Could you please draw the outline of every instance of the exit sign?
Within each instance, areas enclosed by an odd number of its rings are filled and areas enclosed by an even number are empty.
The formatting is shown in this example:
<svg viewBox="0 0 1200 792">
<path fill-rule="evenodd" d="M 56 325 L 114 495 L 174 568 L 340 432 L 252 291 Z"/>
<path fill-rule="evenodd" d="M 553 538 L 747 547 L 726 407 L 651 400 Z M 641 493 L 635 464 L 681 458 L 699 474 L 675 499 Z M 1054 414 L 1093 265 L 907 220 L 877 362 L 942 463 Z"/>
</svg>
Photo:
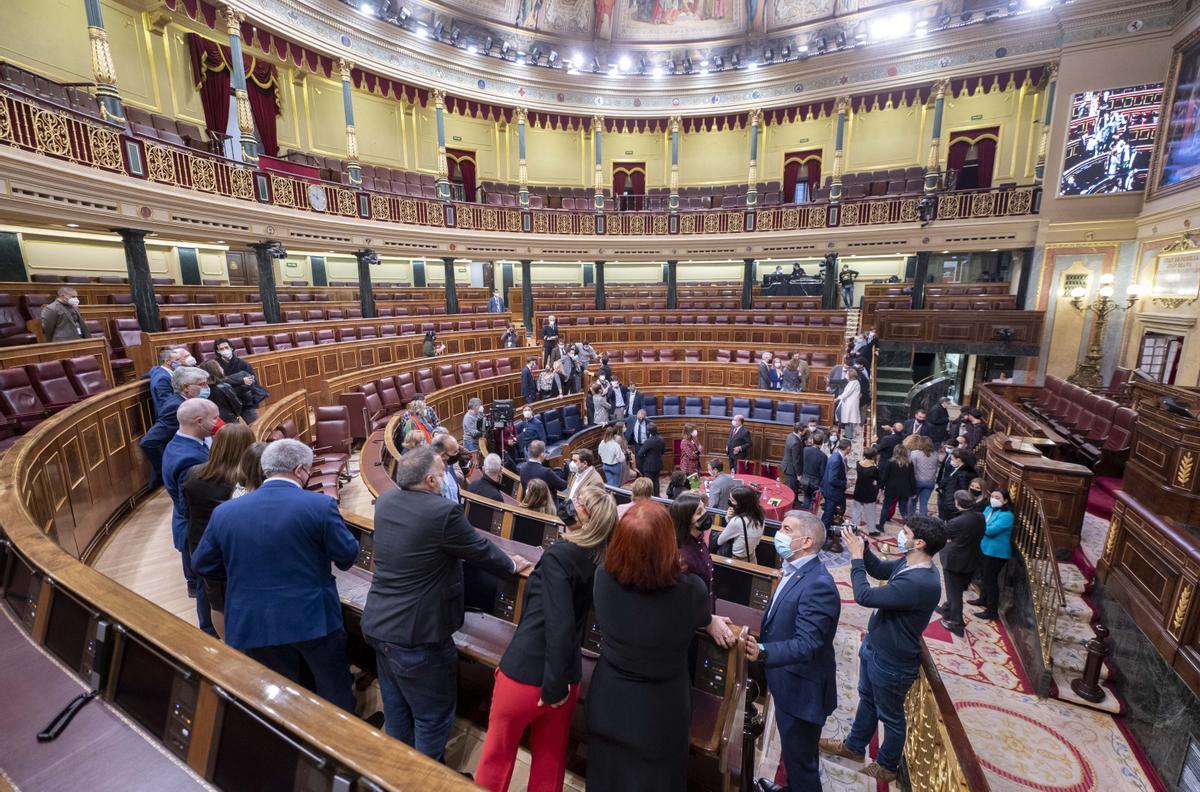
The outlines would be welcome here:
<svg viewBox="0 0 1200 792">
<path fill-rule="evenodd" d="M 462 142 L 462 137 L 460 136 L 454 135 L 456 136 L 452 136 L 452 140 L 456 142 Z"/>
<path fill-rule="evenodd" d="M 803 138 L 798 140 L 798 144 L 805 144 L 809 142 L 811 138 Z"/>
<path fill-rule="evenodd" d="M 624 155 L 628 156 L 632 156 L 635 152 L 632 150 L 624 150 Z"/>
<path fill-rule="evenodd" d="M 974 121 L 978 121 L 983 119 L 984 116 L 981 114 L 975 114 L 977 115 L 972 115 L 970 120 Z"/>
</svg>

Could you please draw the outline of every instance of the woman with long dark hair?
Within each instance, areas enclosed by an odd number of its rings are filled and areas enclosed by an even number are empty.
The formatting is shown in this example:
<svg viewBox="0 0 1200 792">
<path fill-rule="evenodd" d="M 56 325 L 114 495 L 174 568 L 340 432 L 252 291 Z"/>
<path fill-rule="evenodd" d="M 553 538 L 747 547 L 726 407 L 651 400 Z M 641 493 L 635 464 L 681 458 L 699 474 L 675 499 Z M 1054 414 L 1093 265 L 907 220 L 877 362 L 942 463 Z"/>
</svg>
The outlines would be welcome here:
<svg viewBox="0 0 1200 792">
<path fill-rule="evenodd" d="M 723 528 L 716 541 L 719 553 L 755 563 L 755 550 L 763 535 L 765 524 L 765 517 L 758 492 L 750 487 L 739 485 L 732 490 Z"/>
<path fill-rule="evenodd" d="M 675 531 L 676 543 L 679 549 L 679 556 L 685 573 L 695 575 L 703 581 L 713 607 L 715 607 L 715 599 L 712 594 L 713 566 L 710 551 L 705 541 L 705 533 L 712 528 L 712 518 L 705 508 L 702 500 L 698 494 L 689 492 L 681 496 L 670 505 L 669 511 Z"/>
</svg>

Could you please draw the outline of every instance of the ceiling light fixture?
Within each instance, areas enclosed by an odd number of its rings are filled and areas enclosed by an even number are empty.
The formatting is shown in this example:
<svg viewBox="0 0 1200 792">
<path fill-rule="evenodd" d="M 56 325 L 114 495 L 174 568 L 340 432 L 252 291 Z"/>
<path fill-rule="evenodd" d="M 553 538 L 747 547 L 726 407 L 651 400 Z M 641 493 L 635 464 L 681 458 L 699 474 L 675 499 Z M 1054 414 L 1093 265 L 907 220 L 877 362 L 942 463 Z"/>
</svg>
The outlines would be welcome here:
<svg viewBox="0 0 1200 792">
<path fill-rule="evenodd" d="M 731 55 L 731 61 L 733 68 L 740 68 L 742 64 L 741 63 L 741 58 L 740 53 L 735 51 Z"/>
<path fill-rule="evenodd" d="M 402 25 L 407 21 L 411 14 L 411 11 L 406 7 L 401 7 L 398 17 L 399 21 Z"/>
<path fill-rule="evenodd" d="M 450 39 L 451 44 L 457 44 L 458 40 L 459 40 L 461 35 L 461 31 L 458 27 L 454 27 L 451 32 Z"/>
<path fill-rule="evenodd" d="M 627 72 L 631 67 L 631 59 L 627 56 L 624 55 L 619 58 L 618 63 L 619 69 L 623 72 Z"/>
<path fill-rule="evenodd" d="M 663 65 L 657 64 L 652 68 L 651 75 L 656 78 L 661 78 L 664 74 L 664 70 Z"/>
<path fill-rule="evenodd" d="M 506 57 L 511 48 L 511 44 L 507 40 L 502 43 L 501 48 L 501 57 Z"/>
<path fill-rule="evenodd" d="M 473 44 L 468 44 L 467 49 L 468 53 L 473 55 L 478 54 L 478 48 Z"/>
<path fill-rule="evenodd" d="M 437 40 L 441 40 L 445 29 L 444 22 L 439 21 L 436 25 L 433 30 L 433 38 Z"/>
<path fill-rule="evenodd" d="M 844 31 L 839 31 L 835 37 L 835 46 L 839 49 L 845 48 L 847 40 L 846 36 Z"/>
<path fill-rule="evenodd" d="M 490 55 L 494 42 L 493 37 L 489 35 L 485 39 L 483 46 L 482 51 L 484 55 Z"/>
<path fill-rule="evenodd" d="M 375 10 L 372 4 L 368 2 L 363 2 L 359 5 L 358 9 L 361 13 L 368 16 L 372 16 L 375 14 Z"/>
<path fill-rule="evenodd" d="M 69 228 L 78 228 L 80 224 L 76 223 L 68 223 L 65 225 Z"/>
<path fill-rule="evenodd" d="M 764 55 L 764 59 L 765 63 L 769 64 L 773 63 L 774 59 L 774 49 L 770 47 L 765 50 Z"/>
<path fill-rule="evenodd" d="M 749 71 L 753 71 L 758 68 L 758 64 L 752 61 L 748 63 L 747 68 Z"/>
<path fill-rule="evenodd" d="M 421 38 L 424 38 L 428 36 L 428 32 L 426 28 L 422 25 L 418 24 L 414 31 L 415 35 Z"/>
<path fill-rule="evenodd" d="M 781 50 L 781 56 L 784 61 L 790 60 L 791 56 L 791 45 L 784 45 Z"/>
</svg>

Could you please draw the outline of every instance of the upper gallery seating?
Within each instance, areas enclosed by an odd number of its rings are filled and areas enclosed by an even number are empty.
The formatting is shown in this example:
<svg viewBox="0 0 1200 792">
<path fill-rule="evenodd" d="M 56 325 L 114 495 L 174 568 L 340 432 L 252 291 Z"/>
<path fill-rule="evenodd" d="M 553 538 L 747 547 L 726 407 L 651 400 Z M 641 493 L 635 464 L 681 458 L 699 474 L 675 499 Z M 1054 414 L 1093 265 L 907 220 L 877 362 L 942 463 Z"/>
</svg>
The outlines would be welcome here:
<svg viewBox="0 0 1200 792">
<path fill-rule="evenodd" d="M 756 314 L 736 313 L 732 316 L 725 313 L 686 313 L 681 315 L 670 314 L 659 317 L 637 314 L 625 315 L 573 316 L 562 316 L 559 323 L 566 326 L 625 324 L 686 324 L 783 325 L 844 327 L 847 319 L 844 315 L 810 315 L 806 313 L 792 313 Z M 539 304 L 538 312 L 551 310 Z M 577 310 L 572 306 L 570 310 Z"/>
<path fill-rule="evenodd" d="M 1051 375 L 1046 377 L 1043 389 L 1038 397 L 1025 400 L 1025 406 L 1071 442 L 1076 452 L 1090 466 L 1101 466 L 1105 469 L 1120 471 L 1128 454 L 1137 414 L 1133 409 L 1121 406 L 1114 400 Z"/>
<path fill-rule="evenodd" d="M 37 75 L 6 62 L 0 62 L 0 81 L 6 88 L 11 88 L 55 105 L 98 119 L 100 115 L 96 99 L 92 94 L 83 88 L 65 86 Z"/>
<path fill-rule="evenodd" d="M 18 436 L 52 414 L 79 401 L 109 388 L 96 357 L 85 356 L 59 361 L 50 361 L 0 370 L 0 451 L 12 444 Z"/>
</svg>

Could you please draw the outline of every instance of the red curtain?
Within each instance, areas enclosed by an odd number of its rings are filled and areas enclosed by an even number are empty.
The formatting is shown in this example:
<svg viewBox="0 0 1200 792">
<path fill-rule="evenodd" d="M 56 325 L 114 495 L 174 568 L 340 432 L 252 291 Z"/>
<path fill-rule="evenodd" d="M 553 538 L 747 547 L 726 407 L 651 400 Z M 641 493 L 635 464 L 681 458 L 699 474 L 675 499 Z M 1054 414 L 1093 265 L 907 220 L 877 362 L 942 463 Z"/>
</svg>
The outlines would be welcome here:
<svg viewBox="0 0 1200 792">
<path fill-rule="evenodd" d="M 619 210 L 642 210 L 645 191 L 645 168 L 644 163 L 622 163 L 613 165 L 613 196 Z M 629 200 L 624 197 L 627 190 L 629 194 Z"/>
<path fill-rule="evenodd" d="M 819 149 L 810 150 L 785 154 L 785 162 L 783 186 L 783 203 L 793 203 L 797 184 L 804 183 L 808 185 L 807 194 L 810 200 L 814 190 L 819 186 L 821 174 L 821 153 Z"/>
<path fill-rule="evenodd" d="M 193 72 L 200 95 L 207 129 L 224 137 L 228 126 L 230 106 L 230 72 L 224 65 L 224 58 L 213 58 L 216 44 L 193 33 L 189 33 L 188 40 Z"/>
<path fill-rule="evenodd" d="M 476 202 L 477 196 L 476 175 L 477 169 L 474 152 L 447 148 L 447 163 L 451 181 L 462 183 L 464 194 L 464 200 L 468 202 Z"/>
<path fill-rule="evenodd" d="M 277 96 L 275 70 L 272 64 L 257 61 L 251 58 L 252 67 L 248 65 L 246 77 L 248 99 L 263 154 L 273 157 L 278 155 L 277 126 L 277 117 L 281 112 Z"/>
<path fill-rule="evenodd" d="M 955 188 L 959 190 L 974 189 L 991 189 L 999 131 L 998 126 L 980 129 L 960 131 L 951 134 L 946 168 L 957 172 Z M 968 160 L 972 146 L 975 147 L 975 158 Z"/>
</svg>

